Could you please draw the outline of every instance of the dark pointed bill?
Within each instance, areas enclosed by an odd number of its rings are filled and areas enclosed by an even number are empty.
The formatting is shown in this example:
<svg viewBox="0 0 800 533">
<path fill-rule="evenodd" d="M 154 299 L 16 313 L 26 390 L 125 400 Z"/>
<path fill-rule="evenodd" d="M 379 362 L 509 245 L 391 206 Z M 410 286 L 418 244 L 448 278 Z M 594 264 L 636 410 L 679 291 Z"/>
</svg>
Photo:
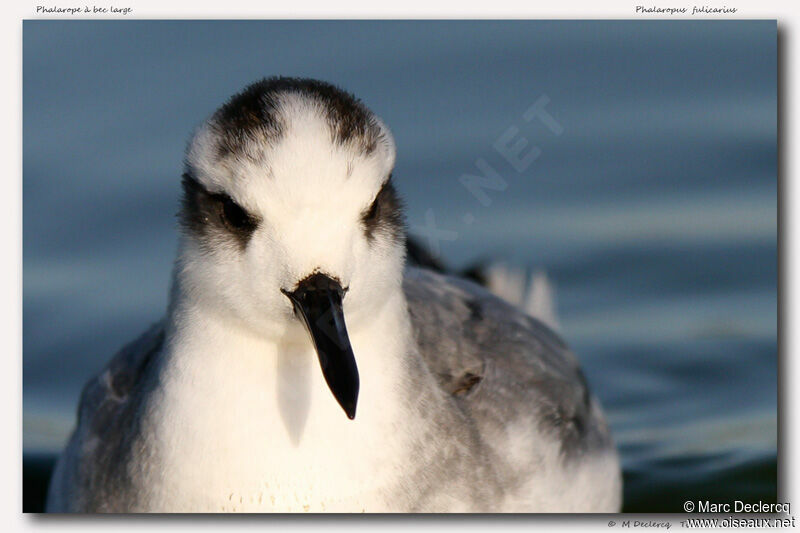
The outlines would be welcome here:
<svg viewBox="0 0 800 533">
<path fill-rule="evenodd" d="M 351 420 L 355 418 L 356 408 L 359 389 L 359 378 L 358 371 L 345 324 L 342 302 L 344 291 L 339 282 L 325 275 L 317 273 L 312 275 L 300 282 L 295 290 L 291 292 L 281 289 L 284 294 L 292 301 L 296 315 L 302 320 L 308 331 L 317 353 L 323 374 L 330 389 L 337 401 Z"/>
</svg>

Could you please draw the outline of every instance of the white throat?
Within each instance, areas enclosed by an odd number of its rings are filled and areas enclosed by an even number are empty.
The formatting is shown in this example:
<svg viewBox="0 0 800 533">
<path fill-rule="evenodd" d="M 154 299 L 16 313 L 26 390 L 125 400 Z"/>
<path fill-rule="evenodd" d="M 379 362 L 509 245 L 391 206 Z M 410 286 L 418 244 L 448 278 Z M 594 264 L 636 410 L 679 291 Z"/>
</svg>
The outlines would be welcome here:
<svg viewBox="0 0 800 533">
<path fill-rule="evenodd" d="M 214 316 L 185 298 L 172 307 L 172 318 L 160 374 L 160 391 L 148 408 L 157 442 L 153 442 L 164 488 L 173 494 L 152 495 L 184 510 L 239 510 L 314 511 L 351 510 L 359 506 L 380 510 L 388 503 L 374 500 L 403 473 L 397 459 L 404 457 L 404 434 L 411 435 L 402 389 L 406 378 L 405 365 L 413 343 L 404 295 L 398 286 L 368 326 L 350 330 L 350 338 L 359 369 L 361 385 L 356 419 L 349 420 L 328 389 L 310 339 L 287 334 L 282 340 L 267 340 Z"/>
</svg>

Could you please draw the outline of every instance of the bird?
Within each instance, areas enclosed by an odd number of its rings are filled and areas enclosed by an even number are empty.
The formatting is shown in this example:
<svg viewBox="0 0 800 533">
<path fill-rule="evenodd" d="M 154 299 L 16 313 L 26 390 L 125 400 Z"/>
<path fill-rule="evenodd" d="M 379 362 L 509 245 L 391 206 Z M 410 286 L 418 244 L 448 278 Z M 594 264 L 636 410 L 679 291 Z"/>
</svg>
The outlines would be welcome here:
<svg viewBox="0 0 800 533">
<path fill-rule="evenodd" d="M 618 454 L 600 403 L 590 391 L 576 356 L 552 329 L 469 280 L 406 264 L 406 226 L 403 203 L 394 185 L 395 140 L 387 125 L 356 96 L 325 81 L 271 76 L 252 83 L 233 96 L 195 129 L 185 151 L 178 222 L 180 233 L 166 313 L 138 338 L 125 346 L 83 387 L 74 430 L 57 462 L 48 492 L 48 512 L 254 512 L 441 513 L 618 512 L 622 501 L 622 481 Z"/>
</svg>

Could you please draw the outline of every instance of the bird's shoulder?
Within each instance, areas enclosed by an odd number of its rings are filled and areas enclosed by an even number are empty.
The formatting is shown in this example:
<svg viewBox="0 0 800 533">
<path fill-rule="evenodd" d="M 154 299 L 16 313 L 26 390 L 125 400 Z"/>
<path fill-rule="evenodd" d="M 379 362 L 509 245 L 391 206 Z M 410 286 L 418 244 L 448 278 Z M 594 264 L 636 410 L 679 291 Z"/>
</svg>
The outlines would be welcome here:
<svg viewBox="0 0 800 533">
<path fill-rule="evenodd" d="M 587 440 L 587 432 L 596 433 L 599 425 L 603 425 L 592 406 L 592 398 L 577 359 L 560 337 L 544 324 L 470 281 L 418 268 L 408 268 L 404 280 L 404 288 L 414 333 L 421 355 L 444 391 L 458 398 L 459 403 L 474 417 L 497 417 L 510 420 L 529 417 L 549 432 L 555 432 L 565 446 Z"/>
<path fill-rule="evenodd" d="M 82 391 L 77 414 L 77 424 L 68 443 L 57 464 L 49 487 L 48 510 L 60 512 L 70 511 L 93 512 L 128 508 L 126 502 L 110 496 L 113 492 L 109 487 L 118 486 L 126 477 L 126 454 L 130 453 L 131 436 L 137 431 L 136 414 L 140 407 L 150 367 L 164 344 L 165 329 L 163 320 L 152 326 L 136 339 L 120 349 L 102 369 L 87 382 Z"/>
<path fill-rule="evenodd" d="M 82 391 L 78 412 L 79 424 L 90 423 L 103 411 L 117 411 L 130 402 L 135 392 L 141 388 L 149 365 L 163 346 L 165 335 L 165 321 L 161 320 L 152 325 L 136 339 L 123 346 L 100 371 L 89 380 Z M 101 425 L 97 428 L 98 432 L 105 426 Z"/>
<path fill-rule="evenodd" d="M 462 374 L 470 369 L 504 361 L 518 364 L 519 377 L 545 374 L 568 380 L 574 379 L 579 368 L 577 360 L 559 335 L 542 323 L 469 280 L 418 268 L 408 268 L 404 280 L 404 290 L 416 339 L 426 361 L 437 375 Z"/>
</svg>

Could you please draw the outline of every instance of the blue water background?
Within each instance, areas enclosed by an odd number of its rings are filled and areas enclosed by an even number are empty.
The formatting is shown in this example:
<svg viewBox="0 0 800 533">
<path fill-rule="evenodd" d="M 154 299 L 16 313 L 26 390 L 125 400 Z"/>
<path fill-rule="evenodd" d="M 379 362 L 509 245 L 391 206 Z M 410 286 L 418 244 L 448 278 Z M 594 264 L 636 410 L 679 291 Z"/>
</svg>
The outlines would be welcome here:
<svg viewBox="0 0 800 533">
<path fill-rule="evenodd" d="M 24 447 L 27 452 L 52 452 L 61 447 L 72 424 L 81 386 L 116 350 L 164 313 L 177 234 L 175 226 L 183 150 L 191 130 L 231 94 L 264 75 L 310 76 L 339 84 L 362 98 L 393 130 L 399 151 L 394 179 L 408 206 L 409 227 L 418 235 L 431 213 L 438 227 L 458 234 L 440 243 L 442 258 L 457 269 L 488 258 L 530 269 L 545 269 L 555 284 L 563 336 L 580 357 L 590 384 L 603 403 L 622 454 L 626 475 L 626 510 L 679 510 L 684 498 L 775 500 L 777 468 L 777 38 L 775 21 L 619 21 L 411 22 L 28 21 L 24 23 L 23 331 Z M 487 190 L 489 205 L 482 204 L 458 180 L 483 158 L 508 184 L 503 192 Z M 542 153 L 519 173 L 492 146 L 511 127 Z M 522 114 L 541 97 L 563 130 L 559 136 L 539 120 L 525 121 Z"/>
</svg>

